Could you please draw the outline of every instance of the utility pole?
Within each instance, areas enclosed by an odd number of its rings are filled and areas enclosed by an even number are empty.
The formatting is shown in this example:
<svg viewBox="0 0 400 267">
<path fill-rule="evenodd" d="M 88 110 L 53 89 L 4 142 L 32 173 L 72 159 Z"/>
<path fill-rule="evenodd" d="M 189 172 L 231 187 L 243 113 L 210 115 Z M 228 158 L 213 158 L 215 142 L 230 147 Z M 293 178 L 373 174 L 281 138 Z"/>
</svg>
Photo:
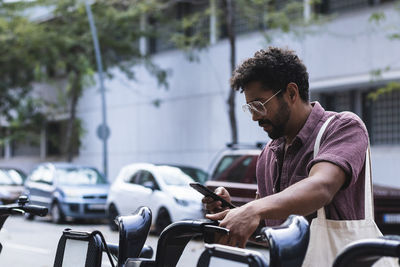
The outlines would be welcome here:
<svg viewBox="0 0 400 267">
<path fill-rule="evenodd" d="M 100 85 L 101 98 L 102 108 L 102 123 L 97 129 L 97 134 L 99 138 L 103 141 L 103 171 L 104 175 L 108 178 L 108 157 L 107 144 L 107 140 L 110 134 L 110 130 L 107 125 L 106 116 L 106 104 L 105 91 L 103 77 L 103 72 L 102 61 L 100 52 L 100 48 L 98 40 L 97 33 L 90 5 L 89 5 L 87 0 L 85 2 L 86 10 L 91 30 L 93 40 L 96 59 L 98 70 L 99 79 Z"/>
</svg>

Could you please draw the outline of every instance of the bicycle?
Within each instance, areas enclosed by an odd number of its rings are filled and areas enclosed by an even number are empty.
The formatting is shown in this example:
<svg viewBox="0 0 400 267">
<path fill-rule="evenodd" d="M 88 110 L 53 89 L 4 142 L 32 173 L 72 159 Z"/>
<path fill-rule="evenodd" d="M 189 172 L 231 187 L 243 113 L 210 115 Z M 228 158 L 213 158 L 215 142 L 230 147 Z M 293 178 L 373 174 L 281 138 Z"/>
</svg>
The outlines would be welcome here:
<svg viewBox="0 0 400 267">
<path fill-rule="evenodd" d="M 151 247 L 144 245 L 150 229 L 151 219 L 151 211 L 146 207 L 140 207 L 133 215 L 117 217 L 117 223 L 119 230 L 119 244 L 107 244 L 100 232 L 96 231 L 91 233 L 79 232 L 67 229 L 60 240 L 56 255 L 55 267 L 64 266 L 61 259 L 68 258 L 80 259 L 81 264 L 84 260 L 86 267 L 99 267 L 101 263 L 101 255 L 105 250 L 113 267 L 116 262 L 116 267 L 172 267 L 176 266 L 187 244 L 195 237 L 201 237 L 207 245 L 199 261 L 199 267 L 207 266 L 205 258 L 215 256 L 215 251 L 223 251 L 225 256 L 234 255 L 232 259 L 237 260 L 237 255 L 246 255 L 246 259 L 257 259 L 260 265 L 253 265 L 263 267 L 273 266 L 292 267 L 301 266 L 308 245 L 309 233 L 308 222 L 301 216 L 290 216 L 286 222 L 280 226 L 272 228 L 268 227 L 263 228 L 256 236 L 257 241 L 268 245 L 269 258 L 261 254 L 248 250 L 213 244 L 217 233 L 221 235 L 228 234 L 230 230 L 218 226 L 218 222 L 207 220 L 189 220 L 177 222 L 170 225 L 161 233 L 157 245 L 157 251 L 154 259 L 152 259 L 153 251 Z M 80 256 L 73 256 L 65 250 L 68 240 L 79 240 L 92 243 L 93 249 L 89 248 L 92 252 L 79 250 Z M 81 256 L 96 253 L 96 256 L 90 255 L 90 260 Z M 89 247 L 85 245 L 80 248 Z M 79 263 L 74 263 L 76 267 Z"/>
<path fill-rule="evenodd" d="M 5 205 L 0 205 L 0 230 L 1 230 L 4 224 L 10 215 L 19 214 L 25 214 L 25 213 L 43 217 L 47 215 L 48 211 L 49 210 L 45 207 L 36 205 L 29 205 L 29 200 L 27 196 L 20 196 L 18 199 L 17 203 Z M 0 244 L 0 254 L 1 252 L 3 247 L 1 243 Z"/>
</svg>

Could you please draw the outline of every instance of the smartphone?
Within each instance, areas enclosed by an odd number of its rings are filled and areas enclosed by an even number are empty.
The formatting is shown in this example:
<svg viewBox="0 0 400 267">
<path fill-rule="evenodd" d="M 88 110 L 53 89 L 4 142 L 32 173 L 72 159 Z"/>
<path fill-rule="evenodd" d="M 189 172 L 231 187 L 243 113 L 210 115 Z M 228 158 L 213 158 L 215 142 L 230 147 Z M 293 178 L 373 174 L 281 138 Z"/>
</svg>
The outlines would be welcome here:
<svg viewBox="0 0 400 267">
<path fill-rule="evenodd" d="M 224 199 L 216 194 L 212 191 L 203 185 L 199 183 L 190 183 L 190 186 L 202 194 L 207 197 L 211 197 L 212 198 L 216 201 L 221 201 L 223 207 L 235 208 L 237 206 L 235 206 Z"/>
</svg>

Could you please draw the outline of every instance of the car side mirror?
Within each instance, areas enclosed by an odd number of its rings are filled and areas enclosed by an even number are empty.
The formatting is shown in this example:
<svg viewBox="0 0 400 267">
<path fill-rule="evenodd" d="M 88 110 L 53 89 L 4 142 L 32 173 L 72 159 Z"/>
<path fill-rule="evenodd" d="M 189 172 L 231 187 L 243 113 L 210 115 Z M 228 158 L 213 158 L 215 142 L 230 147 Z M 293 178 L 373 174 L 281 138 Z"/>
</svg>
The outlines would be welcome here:
<svg viewBox="0 0 400 267">
<path fill-rule="evenodd" d="M 147 181 L 143 183 L 143 186 L 152 190 L 153 192 L 156 188 L 156 187 L 153 181 Z"/>
</svg>

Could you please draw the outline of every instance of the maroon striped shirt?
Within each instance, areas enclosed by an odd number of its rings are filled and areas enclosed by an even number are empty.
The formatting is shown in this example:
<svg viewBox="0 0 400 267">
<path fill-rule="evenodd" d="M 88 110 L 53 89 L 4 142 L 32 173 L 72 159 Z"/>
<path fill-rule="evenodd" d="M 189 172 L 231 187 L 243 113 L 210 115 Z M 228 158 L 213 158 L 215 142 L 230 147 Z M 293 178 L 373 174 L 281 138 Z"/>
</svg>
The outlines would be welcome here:
<svg viewBox="0 0 400 267">
<path fill-rule="evenodd" d="M 261 198 L 283 190 L 293 184 L 308 177 L 311 167 L 318 162 L 330 162 L 342 168 L 348 177 L 347 182 L 344 186 L 335 196 L 331 202 L 325 208 L 327 218 L 337 220 L 351 220 L 364 218 L 364 172 L 365 154 L 368 144 L 368 134 L 362 120 L 356 115 L 349 112 L 338 113 L 325 111 L 318 102 L 312 102 L 313 109 L 306 122 L 284 154 L 285 139 L 283 137 L 272 141 L 266 146 L 260 155 L 257 164 L 257 171 L 258 191 Z M 316 158 L 313 158 L 313 149 L 316 137 L 323 123 L 332 115 L 335 116 L 326 129 L 322 137 L 319 152 Z M 280 225 L 284 220 L 267 220 L 266 225 Z M 316 212 L 307 217 L 309 221 L 316 216 Z"/>
</svg>

